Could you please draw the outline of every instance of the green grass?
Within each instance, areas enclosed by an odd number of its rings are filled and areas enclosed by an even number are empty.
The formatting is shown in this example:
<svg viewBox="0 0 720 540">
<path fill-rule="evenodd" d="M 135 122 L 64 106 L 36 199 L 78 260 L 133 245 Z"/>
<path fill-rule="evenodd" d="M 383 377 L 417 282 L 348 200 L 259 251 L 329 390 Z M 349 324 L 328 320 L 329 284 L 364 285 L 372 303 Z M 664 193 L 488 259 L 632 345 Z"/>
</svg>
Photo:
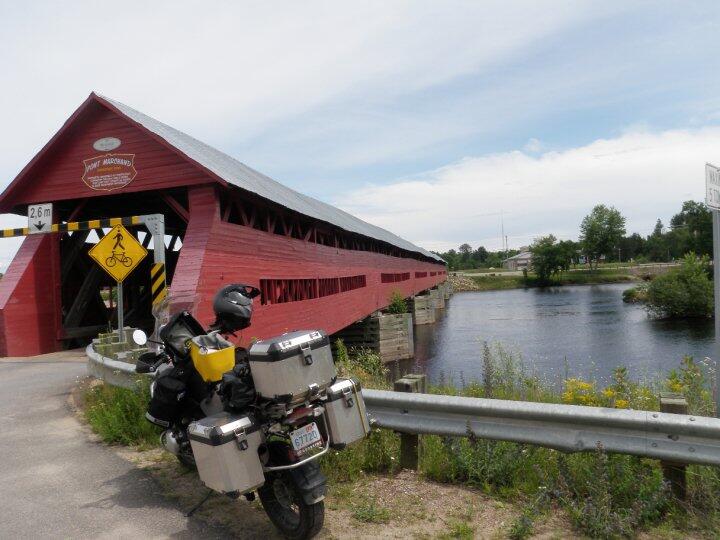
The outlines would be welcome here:
<svg viewBox="0 0 720 540">
<path fill-rule="evenodd" d="M 438 482 L 471 486 L 495 497 L 526 505 L 522 515 L 508 525 L 507 533 L 512 539 L 531 536 L 537 516 L 549 507 L 562 509 L 578 533 L 594 538 L 613 538 L 635 536 L 638 531 L 666 530 L 676 537 L 692 531 L 711 536 L 720 535 L 720 468 L 691 465 L 688 475 L 688 502 L 675 501 L 664 483 L 659 461 L 633 456 L 606 454 L 601 447 L 590 453 L 567 454 L 536 446 L 463 437 L 420 436 L 419 470 L 426 478 Z M 712 400 L 703 368 L 688 357 L 665 379 L 644 385 L 630 380 L 624 368 L 618 368 L 611 383 L 605 386 L 575 378 L 568 379 L 558 392 L 524 368 L 521 359 L 499 347 L 485 345 L 478 361 L 482 363 L 484 376 L 482 381 L 447 381 L 430 389 L 435 393 L 649 410 L 659 410 L 658 394 L 662 390 L 678 391 L 687 397 L 691 414 L 712 414 Z M 368 439 L 341 452 L 334 452 L 324 460 L 324 468 L 333 483 L 338 484 L 355 481 L 370 473 L 392 474 L 398 470 L 399 442 L 396 434 L 376 428 Z M 446 537 L 462 537 L 466 531 L 447 532 Z"/>
<path fill-rule="evenodd" d="M 580 271 L 564 272 L 545 283 L 540 282 L 534 274 L 529 274 L 527 278 L 523 276 L 505 276 L 501 275 L 495 276 L 468 276 L 477 286 L 479 291 L 499 290 L 534 287 L 549 286 L 576 285 L 633 282 L 637 279 L 626 270 L 620 269 L 601 269 L 594 271 Z"/>
<path fill-rule="evenodd" d="M 84 394 L 85 408 L 85 417 L 92 428 L 101 438 L 106 443 L 148 448 L 157 445 L 160 429 L 147 421 L 144 417 L 149 399 L 149 385 L 145 382 L 139 384 L 137 388 L 133 389 L 120 388 L 102 384 L 91 388 Z"/>
<path fill-rule="evenodd" d="M 507 535 L 515 539 L 531 536 L 537 516 L 550 508 L 564 512 L 577 533 L 595 538 L 614 538 L 632 536 L 643 530 L 677 537 L 690 532 L 713 537 L 720 535 L 720 468 L 694 465 L 688 467 L 688 500 L 683 502 L 674 500 L 663 480 L 659 463 L 655 460 L 632 456 L 608 454 L 599 448 L 589 453 L 567 454 L 536 446 L 466 437 L 420 436 L 419 470 L 428 480 L 470 486 L 490 495 L 526 507 L 521 516 L 508 524 Z M 642 384 L 629 379 L 624 368 L 616 369 L 613 380 L 606 385 L 574 378 L 565 380 L 562 390 L 556 390 L 525 368 L 521 358 L 499 347 L 484 344 L 478 358 L 483 374 L 482 380 L 444 381 L 430 389 L 434 393 L 648 410 L 659 409 L 658 393 L 663 390 L 681 393 L 687 398 L 691 415 L 712 415 L 714 411 L 706 367 L 687 358 L 663 380 Z M 85 394 L 85 415 L 92 428 L 108 443 L 145 447 L 157 445 L 158 429 L 143 418 L 149 395 L 146 383 L 132 390 L 102 385 L 91 388 Z M 341 451 L 331 451 L 323 460 L 323 468 L 336 492 L 342 492 L 369 474 L 394 474 L 399 471 L 399 436 L 391 431 L 375 428 L 366 439 Z M 360 378 L 365 387 L 389 388 L 385 368 L 377 355 L 364 350 L 348 351 L 338 342 L 338 367 L 341 375 Z M 370 500 L 351 501 L 353 518 L 366 523 L 385 523 L 392 512 Z M 470 538 L 474 533 L 467 520 L 450 523 L 445 538 Z"/>
<path fill-rule="evenodd" d="M 477 286 L 479 291 L 500 290 L 522 288 L 526 286 L 524 278 L 521 276 L 468 276 Z"/>
<path fill-rule="evenodd" d="M 390 520 L 391 514 L 389 509 L 375 505 L 374 501 L 364 501 L 360 503 L 353 505 L 352 512 L 353 517 L 357 520 L 364 523 L 388 523 Z"/>
<path fill-rule="evenodd" d="M 459 270 L 455 270 L 452 272 L 467 273 L 476 273 L 480 274 L 489 273 L 502 273 L 512 271 L 505 268 L 492 268 L 494 269 L 486 268 L 474 268 L 472 269 Z"/>
<path fill-rule="evenodd" d="M 439 535 L 438 538 L 442 540 L 450 539 L 471 540 L 474 538 L 475 529 L 471 525 L 466 522 L 460 521 L 454 521 L 449 523 L 447 532 Z"/>
</svg>

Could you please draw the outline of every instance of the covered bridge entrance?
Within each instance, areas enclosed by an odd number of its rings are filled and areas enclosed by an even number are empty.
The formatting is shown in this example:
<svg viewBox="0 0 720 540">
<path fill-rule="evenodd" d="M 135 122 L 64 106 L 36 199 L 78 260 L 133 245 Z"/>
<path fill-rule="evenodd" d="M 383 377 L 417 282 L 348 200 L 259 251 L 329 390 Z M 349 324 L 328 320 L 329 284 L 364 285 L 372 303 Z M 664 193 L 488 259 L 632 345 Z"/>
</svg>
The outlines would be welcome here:
<svg viewBox="0 0 720 540">
<path fill-rule="evenodd" d="M 242 343 L 299 328 L 320 328 L 332 333 L 386 305 L 394 289 L 408 296 L 432 287 L 445 279 L 445 264 L 435 255 L 329 205 L 297 193 L 220 152 L 123 104 L 92 94 L 0 196 L 0 212 L 26 215 L 28 204 L 53 202 L 55 223 L 95 220 L 89 230 L 27 236 L 0 284 L 0 356 L 40 354 L 79 345 L 117 321 L 111 279 L 87 257 L 88 250 L 109 229 L 108 218 L 159 213 L 165 216 L 166 261 L 172 309 L 189 308 L 205 324 L 212 322 L 211 298 L 222 283 L 243 282 L 259 287 L 263 293 L 251 328 L 238 338 Z M 124 299 L 127 324 L 146 328 L 151 326 L 150 255 L 126 281 Z M 142 226 L 131 229 L 143 245 L 152 248 L 150 235 Z"/>
</svg>

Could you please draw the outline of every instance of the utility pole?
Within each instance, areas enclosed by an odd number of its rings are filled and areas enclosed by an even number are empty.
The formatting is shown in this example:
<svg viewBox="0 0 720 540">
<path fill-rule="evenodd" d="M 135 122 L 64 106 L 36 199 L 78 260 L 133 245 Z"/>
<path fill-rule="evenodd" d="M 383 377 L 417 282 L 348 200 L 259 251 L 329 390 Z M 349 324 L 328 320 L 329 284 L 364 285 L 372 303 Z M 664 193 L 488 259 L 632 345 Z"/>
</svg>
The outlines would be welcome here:
<svg viewBox="0 0 720 540">
<path fill-rule="evenodd" d="M 504 231 L 504 219 L 503 212 L 502 208 L 500 213 L 501 217 L 501 242 L 503 254 L 503 259 L 507 258 L 506 241 L 506 239 Z"/>
</svg>

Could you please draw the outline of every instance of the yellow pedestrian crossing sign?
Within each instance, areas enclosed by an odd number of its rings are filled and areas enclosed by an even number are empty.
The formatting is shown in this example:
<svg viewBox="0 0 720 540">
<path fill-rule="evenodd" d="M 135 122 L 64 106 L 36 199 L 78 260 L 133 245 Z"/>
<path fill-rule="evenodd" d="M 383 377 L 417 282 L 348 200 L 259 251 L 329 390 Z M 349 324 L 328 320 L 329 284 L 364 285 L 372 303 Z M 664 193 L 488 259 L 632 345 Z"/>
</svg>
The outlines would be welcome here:
<svg viewBox="0 0 720 540">
<path fill-rule="evenodd" d="M 148 252 L 124 226 L 118 223 L 88 252 L 90 256 L 111 276 L 118 282 L 122 282 L 139 264 L 146 256 Z"/>
</svg>

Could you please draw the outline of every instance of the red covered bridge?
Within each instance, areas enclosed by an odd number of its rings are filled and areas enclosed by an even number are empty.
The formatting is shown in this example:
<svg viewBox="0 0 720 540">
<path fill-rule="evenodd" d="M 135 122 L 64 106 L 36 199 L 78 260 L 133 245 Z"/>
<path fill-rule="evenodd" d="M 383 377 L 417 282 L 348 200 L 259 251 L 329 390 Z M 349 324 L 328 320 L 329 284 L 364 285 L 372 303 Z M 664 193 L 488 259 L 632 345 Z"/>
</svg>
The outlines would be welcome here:
<svg viewBox="0 0 720 540">
<path fill-rule="evenodd" d="M 432 287 L 447 278 L 443 260 L 385 230 L 362 221 L 334 207 L 294 191 L 197 140 L 120 103 L 92 93 L 0 196 L 0 212 L 26 215 L 29 203 L 53 202 L 55 223 L 157 213 L 165 215 L 168 277 L 173 307 L 189 307 L 204 324 L 212 321 L 211 298 L 222 283 L 243 282 L 258 286 L 263 292 L 252 327 L 240 339 L 245 342 L 298 328 L 322 328 L 331 334 L 385 306 L 392 291 L 399 290 L 407 297 Z M 85 255 L 104 230 L 28 235 L 0 283 L 0 355 L 31 355 L 81 344 L 115 321 L 115 315 L 101 296 L 101 291 L 115 284 Z M 151 256 L 124 282 L 126 324 L 142 327 L 151 326 L 149 270 Z M 151 238 L 136 228 L 135 232 L 147 247 Z"/>
</svg>

